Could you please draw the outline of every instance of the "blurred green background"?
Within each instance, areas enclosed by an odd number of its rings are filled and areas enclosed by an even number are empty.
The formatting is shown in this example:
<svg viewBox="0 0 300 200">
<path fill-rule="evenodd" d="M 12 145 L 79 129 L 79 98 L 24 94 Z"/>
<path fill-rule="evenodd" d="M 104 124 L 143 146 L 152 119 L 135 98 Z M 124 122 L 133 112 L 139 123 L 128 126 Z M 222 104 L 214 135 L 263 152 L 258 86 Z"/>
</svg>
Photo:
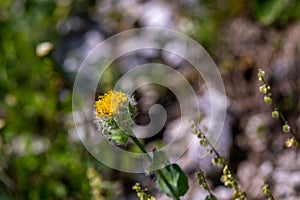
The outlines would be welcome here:
<svg viewBox="0 0 300 200">
<path fill-rule="evenodd" d="M 204 0 L 194 1 L 138 1 L 134 3 L 129 1 L 97 0 L 84 1 L 80 0 L 1 0 L 0 5 L 0 154 L 0 199 L 92 199 L 91 188 L 86 172 L 89 167 L 95 168 L 107 180 L 104 184 L 102 194 L 106 199 L 131 199 L 125 195 L 127 188 L 121 186 L 127 184 L 126 180 L 118 179 L 111 170 L 101 164 L 89 154 L 78 140 L 72 138 L 70 134 L 72 128 L 72 88 L 76 66 L 67 64 L 75 58 L 77 65 L 82 60 L 84 53 L 79 47 L 84 43 L 82 39 L 88 31 L 92 29 L 101 32 L 104 39 L 116 33 L 133 28 L 151 25 L 151 20 L 160 15 L 171 18 L 164 23 L 158 25 L 169 27 L 184 32 L 198 41 L 207 49 L 217 63 L 225 79 L 225 84 L 235 80 L 233 76 L 255 77 L 255 70 L 258 63 L 251 60 L 251 56 L 244 56 L 233 55 L 232 44 L 224 36 L 227 30 L 227 25 L 236 19 L 243 19 L 253 24 L 264 32 L 270 33 L 274 30 L 281 33 L 274 36 L 272 42 L 274 48 L 281 49 L 281 38 L 288 26 L 300 20 L 300 2 L 296 0 L 264 0 L 242 1 L 234 0 L 224 1 L 218 0 L 208 1 Z M 157 11 L 147 17 L 140 19 L 141 13 L 137 8 L 142 10 L 157 4 L 169 8 L 170 15 L 164 15 L 163 9 Z M 118 78 L 120 72 L 111 72 L 112 77 L 108 77 L 107 84 Z M 296 105 L 292 98 L 291 106 L 285 103 L 287 114 Z M 230 97 L 235 98 L 229 84 L 227 88 Z M 255 82 L 250 82 L 250 88 L 256 90 Z M 284 102 L 290 102 L 288 97 L 283 97 Z M 241 110 L 248 109 L 246 104 Z M 278 92 L 287 91 L 279 88 Z M 297 116 L 294 112 L 290 116 Z M 271 62 L 261 61 L 266 64 Z"/>
</svg>

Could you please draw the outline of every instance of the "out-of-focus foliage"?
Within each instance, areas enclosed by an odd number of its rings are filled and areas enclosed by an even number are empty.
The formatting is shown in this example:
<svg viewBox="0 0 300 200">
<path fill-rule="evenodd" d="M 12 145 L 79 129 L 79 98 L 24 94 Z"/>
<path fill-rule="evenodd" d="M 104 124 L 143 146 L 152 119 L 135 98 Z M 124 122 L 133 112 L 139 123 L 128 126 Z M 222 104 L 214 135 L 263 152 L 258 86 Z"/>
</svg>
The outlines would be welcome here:
<svg viewBox="0 0 300 200">
<path fill-rule="evenodd" d="M 300 2 L 296 0 L 259 0 L 245 1 L 231 0 L 227 1 L 215 0 L 210 1 L 206 0 L 201 0 L 194 4 L 182 4 L 183 15 L 188 16 L 193 25 L 191 30 L 187 32 L 199 41 L 200 41 L 202 45 L 211 50 L 212 47 L 218 45 L 223 40 L 222 31 L 219 29 L 229 20 L 235 17 L 248 17 L 252 18 L 262 25 L 267 26 L 284 26 L 291 21 L 300 19 Z"/>
<path fill-rule="evenodd" d="M 55 43 L 57 39 L 55 27 L 58 20 L 66 16 L 71 8 L 71 4 L 62 4 L 69 1 L 56 1 L 61 4 L 48 0 L 41 1 L 0 1 L 0 98 L 0 120 L 1 124 L 0 147 L 0 199 L 64 199 L 68 198 L 79 199 L 89 199 L 89 185 L 86 176 L 86 167 L 90 158 L 79 143 L 70 140 L 68 136 L 68 119 L 71 112 L 71 93 L 68 83 L 59 67 L 55 65 L 50 57 L 38 57 L 36 53 L 36 45 L 46 40 Z"/>
<path fill-rule="evenodd" d="M 218 42 L 218 40 L 222 39 L 218 32 L 221 25 L 227 20 L 233 17 L 241 14 L 244 10 L 246 6 L 246 3 L 242 1 L 232 0 L 227 1 L 213 0 L 212 1 L 206 0 L 200 0 L 198 6 L 188 7 L 184 7 L 182 8 L 191 10 L 191 12 L 186 12 L 184 13 L 190 15 L 194 25 L 193 29 L 190 31 L 192 35 L 206 47 L 209 48 L 214 45 Z"/>
<path fill-rule="evenodd" d="M 254 15 L 259 22 L 263 25 L 269 25 L 273 24 L 284 25 L 290 20 L 300 19 L 300 2 L 297 0 L 287 0 L 289 1 L 281 0 L 255 0 L 252 2 L 252 6 Z"/>
</svg>

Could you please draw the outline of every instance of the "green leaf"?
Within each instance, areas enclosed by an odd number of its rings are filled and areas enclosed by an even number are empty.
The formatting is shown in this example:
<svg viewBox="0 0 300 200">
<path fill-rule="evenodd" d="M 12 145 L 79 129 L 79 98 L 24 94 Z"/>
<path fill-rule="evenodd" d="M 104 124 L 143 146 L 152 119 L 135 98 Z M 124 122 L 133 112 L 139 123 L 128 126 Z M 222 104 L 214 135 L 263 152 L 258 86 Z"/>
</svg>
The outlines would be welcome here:
<svg viewBox="0 0 300 200">
<path fill-rule="evenodd" d="M 209 195 L 205 197 L 205 200 L 217 200 L 217 198 L 213 195 Z"/>
<path fill-rule="evenodd" d="M 282 0 L 270 0 L 264 1 L 260 0 L 256 0 L 255 2 L 254 0 L 254 12 L 259 22 L 264 25 L 269 25 L 271 24 L 280 17 L 282 13 L 285 8 L 285 2 Z"/>
<path fill-rule="evenodd" d="M 153 160 L 150 166 L 147 170 L 147 173 L 150 173 L 166 166 L 170 164 L 170 163 L 167 156 L 165 152 L 161 151 L 154 151 L 153 154 L 154 154 L 153 156 Z"/>
<path fill-rule="evenodd" d="M 172 192 L 161 176 L 158 177 L 158 184 L 161 190 L 168 196 L 172 198 L 178 199 L 179 197 L 184 195 L 188 190 L 189 186 L 188 185 L 188 179 L 187 177 L 180 167 L 176 164 L 171 164 L 162 169 L 161 170 L 162 173 L 166 180 L 169 184 L 173 190 L 174 194 Z"/>
</svg>

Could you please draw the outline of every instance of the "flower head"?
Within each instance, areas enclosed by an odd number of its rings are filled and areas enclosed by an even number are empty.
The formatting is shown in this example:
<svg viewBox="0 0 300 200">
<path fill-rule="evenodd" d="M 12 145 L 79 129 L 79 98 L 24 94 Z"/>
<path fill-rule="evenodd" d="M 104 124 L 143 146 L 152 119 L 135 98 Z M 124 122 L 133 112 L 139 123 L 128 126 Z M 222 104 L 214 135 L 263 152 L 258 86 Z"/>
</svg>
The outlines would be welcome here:
<svg viewBox="0 0 300 200">
<path fill-rule="evenodd" d="M 123 103 L 127 101 L 127 98 L 125 94 L 119 91 L 114 91 L 112 90 L 107 93 L 98 97 L 98 99 L 95 103 L 96 116 L 101 118 L 102 117 L 108 117 L 114 115 L 120 106 L 122 106 Z"/>
<path fill-rule="evenodd" d="M 98 97 L 98 100 L 94 102 L 95 114 L 95 122 L 97 125 L 99 130 L 111 140 L 118 144 L 123 144 L 127 142 L 128 138 L 128 134 L 130 134 L 131 128 L 130 128 L 133 123 L 132 119 L 135 115 L 135 107 L 136 103 L 133 97 L 131 97 L 120 91 L 114 91 L 112 90 L 107 93 Z"/>
</svg>

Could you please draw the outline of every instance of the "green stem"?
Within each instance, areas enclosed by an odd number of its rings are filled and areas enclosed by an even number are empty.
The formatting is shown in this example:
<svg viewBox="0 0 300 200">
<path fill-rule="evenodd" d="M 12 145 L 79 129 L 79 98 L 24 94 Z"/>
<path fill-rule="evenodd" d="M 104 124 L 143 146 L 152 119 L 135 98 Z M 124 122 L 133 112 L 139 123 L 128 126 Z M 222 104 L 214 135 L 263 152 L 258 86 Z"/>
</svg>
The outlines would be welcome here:
<svg viewBox="0 0 300 200">
<path fill-rule="evenodd" d="M 193 120 L 196 127 L 201 133 L 204 138 L 211 149 L 215 154 L 218 158 L 222 158 L 224 161 L 224 167 L 226 164 L 229 170 L 233 180 L 236 181 L 237 185 L 234 185 L 234 189 L 235 191 L 239 191 L 243 192 L 243 191 L 238 183 L 237 179 L 236 179 L 232 169 L 231 170 L 231 166 L 230 166 L 228 161 L 223 157 L 220 154 L 215 148 L 210 141 L 204 132 L 199 126 L 197 122 L 196 124 L 196 120 Z"/>
<path fill-rule="evenodd" d="M 146 157 L 150 163 L 151 161 L 152 163 L 152 158 L 146 150 L 143 143 L 134 136 L 132 135 L 129 136 L 132 140 L 139 148 L 146 156 Z"/>
<path fill-rule="evenodd" d="M 129 135 L 129 136 L 132 140 L 139 148 L 143 153 L 145 153 L 146 157 L 150 163 L 151 162 L 153 161 L 152 158 L 146 150 L 144 144 L 134 136 L 133 135 Z M 178 196 L 171 185 L 168 181 L 167 179 L 160 169 L 158 169 L 157 172 L 160 177 L 164 182 L 169 189 L 172 194 L 172 195 L 175 199 L 176 200 L 180 200 Z"/>
<path fill-rule="evenodd" d="M 217 151 L 208 138 L 205 134 L 204 132 L 199 126 L 196 122 L 197 121 L 192 119 L 194 122 L 196 127 L 202 134 L 207 143 L 211 149 L 215 154 L 218 158 L 223 158 L 225 162 L 225 165 L 228 165 L 228 163 L 226 159 L 222 157 L 218 151 Z"/>
<path fill-rule="evenodd" d="M 213 193 L 211 191 L 206 180 L 204 173 L 200 168 L 198 174 L 200 174 L 201 177 L 203 181 L 203 185 L 202 185 L 207 192 L 208 190 L 209 195 L 215 197 Z"/>
<path fill-rule="evenodd" d="M 272 103 L 275 108 L 279 114 L 279 115 L 281 119 L 284 124 L 289 124 L 289 123 L 285 118 L 283 114 L 277 105 L 275 101 L 274 103 L 274 101 L 272 98 Z M 300 139 L 296 134 L 292 128 L 290 128 L 290 133 L 296 140 L 300 145 Z"/>
<path fill-rule="evenodd" d="M 272 100 L 272 104 L 275 108 L 275 109 L 279 114 L 280 118 L 284 124 L 289 124 L 288 121 L 287 121 L 279 107 L 272 97 L 271 94 L 270 89 L 267 89 L 267 93 Z M 290 128 L 290 133 L 295 139 L 298 144 L 300 144 L 300 139 L 296 134 L 292 128 Z M 262 78 L 263 83 L 267 86 L 268 86 L 268 85 L 265 80 L 266 79 Z"/>
</svg>

